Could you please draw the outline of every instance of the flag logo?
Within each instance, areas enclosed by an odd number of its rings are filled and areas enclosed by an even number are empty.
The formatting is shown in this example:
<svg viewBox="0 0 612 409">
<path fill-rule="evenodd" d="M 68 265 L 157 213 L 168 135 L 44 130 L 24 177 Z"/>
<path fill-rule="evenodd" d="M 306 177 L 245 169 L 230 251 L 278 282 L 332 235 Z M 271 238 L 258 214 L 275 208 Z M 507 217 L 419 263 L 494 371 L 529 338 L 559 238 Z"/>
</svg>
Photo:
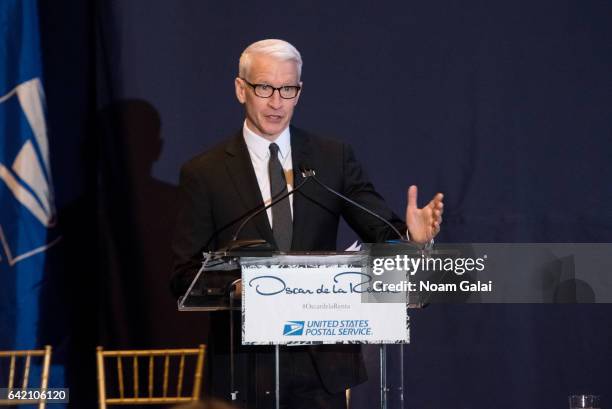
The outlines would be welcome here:
<svg viewBox="0 0 612 409">
<path fill-rule="evenodd" d="M 49 161 L 49 153 L 44 113 L 44 95 L 39 77 L 20 84 L 5 95 L 0 97 L 0 118 L 11 118 L 13 135 L 7 135 L 5 144 L 0 150 L 0 194 L 3 198 L 0 211 L 0 243 L 8 263 L 12 266 L 21 261 L 46 250 L 60 239 L 48 241 L 47 231 L 56 225 L 56 216 Z"/>
</svg>

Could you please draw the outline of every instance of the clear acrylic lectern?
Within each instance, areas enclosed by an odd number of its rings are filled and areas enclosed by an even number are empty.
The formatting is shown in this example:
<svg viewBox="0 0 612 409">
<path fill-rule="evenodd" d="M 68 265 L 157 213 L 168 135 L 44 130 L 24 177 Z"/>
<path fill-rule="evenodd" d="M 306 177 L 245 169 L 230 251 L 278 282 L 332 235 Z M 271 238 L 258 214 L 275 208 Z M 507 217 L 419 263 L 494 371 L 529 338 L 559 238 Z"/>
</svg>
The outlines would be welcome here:
<svg viewBox="0 0 612 409">
<path fill-rule="evenodd" d="M 263 269 L 282 267 L 303 268 L 300 273 L 307 270 L 312 271 L 331 266 L 351 267 L 363 275 L 371 272 L 371 263 L 372 255 L 370 247 L 365 246 L 365 250 L 356 252 L 322 253 L 281 253 L 269 251 L 225 251 L 205 253 L 202 266 L 184 295 L 178 300 L 178 310 L 183 311 L 206 311 L 218 314 L 229 311 L 230 321 L 229 330 L 230 334 L 230 380 L 231 400 L 237 400 L 245 386 L 236 384 L 235 351 L 237 336 L 234 326 L 234 310 L 245 312 L 240 298 L 233 297 L 236 285 L 243 275 L 243 268 L 261 267 Z M 370 378 L 380 377 L 380 407 L 384 409 L 393 408 L 404 409 L 404 367 L 403 363 L 404 345 L 409 342 L 408 331 L 408 320 L 406 316 L 406 336 L 404 340 L 384 341 L 377 341 L 379 357 L 378 374 L 369 373 Z M 279 345 L 306 345 L 314 342 L 280 342 L 274 338 L 267 343 L 274 346 L 274 390 L 269 392 L 274 398 L 274 406 L 279 409 L 280 395 L 280 358 Z M 413 246 L 384 245 L 387 252 L 409 252 L 416 254 Z M 395 297 L 392 302 L 400 305 L 405 312 L 409 305 L 407 292 Z M 363 302 L 376 302 L 375 295 L 364 291 Z M 339 343 L 372 343 L 348 338 Z M 337 343 L 316 341 L 316 343 Z"/>
</svg>

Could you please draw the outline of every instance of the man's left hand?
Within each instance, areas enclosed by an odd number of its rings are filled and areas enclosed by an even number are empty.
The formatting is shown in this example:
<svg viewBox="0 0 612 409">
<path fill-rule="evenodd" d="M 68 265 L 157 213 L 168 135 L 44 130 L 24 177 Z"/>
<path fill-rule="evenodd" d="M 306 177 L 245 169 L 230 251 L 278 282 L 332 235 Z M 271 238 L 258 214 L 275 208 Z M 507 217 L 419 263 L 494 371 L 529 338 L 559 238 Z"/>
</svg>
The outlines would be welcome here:
<svg viewBox="0 0 612 409">
<path fill-rule="evenodd" d="M 417 186 L 413 185 L 408 190 L 408 202 L 406 212 L 406 222 L 410 240 L 418 244 L 425 244 L 432 240 L 439 232 L 442 221 L 443 205 L 443 194 L 438 192 L 427 205 L 419 209 L 417 206 L 417 195 L 418 193 Z"/>
</svg>

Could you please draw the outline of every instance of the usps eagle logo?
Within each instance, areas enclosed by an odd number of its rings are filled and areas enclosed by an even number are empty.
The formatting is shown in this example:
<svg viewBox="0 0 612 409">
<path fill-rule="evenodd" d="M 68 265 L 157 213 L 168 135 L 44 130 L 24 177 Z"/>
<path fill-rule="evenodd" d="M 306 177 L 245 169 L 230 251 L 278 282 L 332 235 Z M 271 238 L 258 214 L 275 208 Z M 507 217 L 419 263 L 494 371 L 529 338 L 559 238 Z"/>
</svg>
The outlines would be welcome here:
<svg viewBox="0 0 612 409">
<path fill-rule="evenodd" d="M 299 336 L 303 335 L 304 325 L 304 321 L 289 321 L 284 324 L 283 331 L 283 335 L 286 336 Z"/>
<path fill-rule="evenodd" d="M 0 146 L 0 249 L 0 263 L 7 262 L 11 266 L 44 251 L 58 242 L 61 237 L 51 237 L 50 233 L 56 224 L 56 213 L 52 186 L 46 123 L 44 113 L 44 95 L 41 83 L 37 77 L 19 85 L 5 95 L 0 96 L 0 123 L 4 124 Z"/>
</svg>

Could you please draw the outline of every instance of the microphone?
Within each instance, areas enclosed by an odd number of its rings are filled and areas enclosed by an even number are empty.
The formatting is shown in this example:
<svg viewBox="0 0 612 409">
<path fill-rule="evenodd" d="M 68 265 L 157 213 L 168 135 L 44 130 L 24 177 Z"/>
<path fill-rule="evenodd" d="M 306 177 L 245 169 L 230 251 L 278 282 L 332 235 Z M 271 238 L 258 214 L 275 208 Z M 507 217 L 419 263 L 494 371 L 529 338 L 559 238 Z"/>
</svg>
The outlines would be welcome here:
<svg viewBox="0 0 612 409">
<path fill-rule="evenodd" d="M 395 226 L 381 216 L 370 210 L 360 204 L 345 196 L 328 186 L 317 178 L 315 170 L 311 168 L 306 165 L 302 165 L 300 168 L 303 176 L 306 174 L 310 178 L 314 180 L 315 182 L 326 190 L 365 212 L 388 225 L 397 235 L 401 242 L 406 242 L 411 243 L 406 237 L 399 232 Z"/>
<path fill-rule="evenodd" d="M 265 240 L 257 239 L 238 240 L 239 235 L 248 222 L 255 217 L 286 198 L 300 190 L 310 179 L 314 178 L 314 171 L 309 169 L 305 165 L 300 165 L 301 174 L 304 179 L 296 187 L 288 192 L 286 188 L 275 197 L 273 197 L 271 202 L 267 205 L 259 208 L 250 213 L 241 223 L 232 237 L 232 239 L 224 250 L 229 251 L 240 248 L 247 247 L 256 247 L 268 244 Z"/>
</svg>

